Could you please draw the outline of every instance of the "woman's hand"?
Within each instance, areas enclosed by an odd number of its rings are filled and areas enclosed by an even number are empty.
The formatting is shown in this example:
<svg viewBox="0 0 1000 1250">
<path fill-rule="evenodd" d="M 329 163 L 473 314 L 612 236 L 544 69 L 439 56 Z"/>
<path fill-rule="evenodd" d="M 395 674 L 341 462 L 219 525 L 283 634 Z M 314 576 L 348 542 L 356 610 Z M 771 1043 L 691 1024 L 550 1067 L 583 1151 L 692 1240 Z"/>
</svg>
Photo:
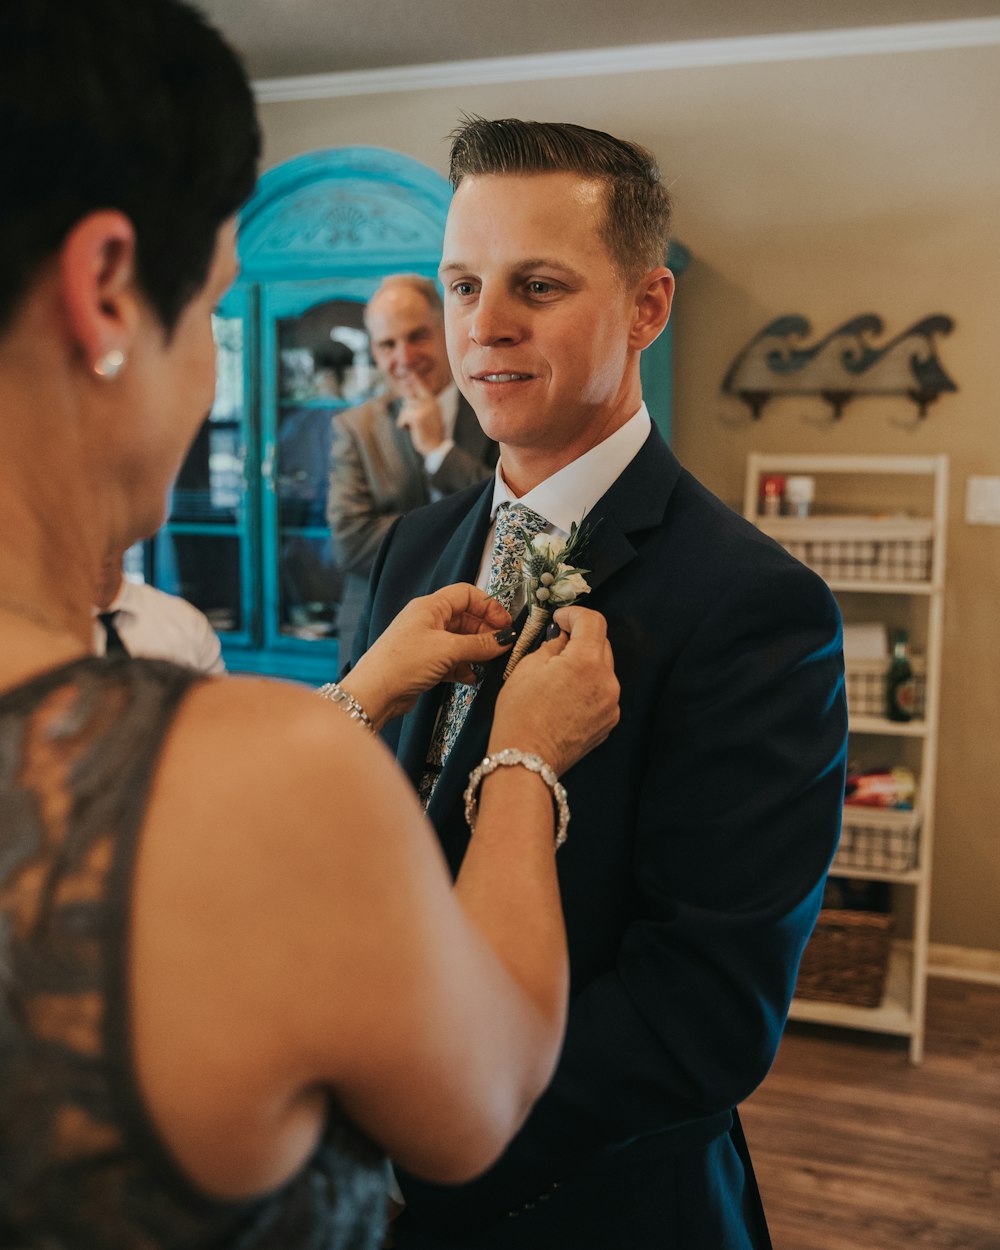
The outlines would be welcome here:
<svg viewBox="0 0 1000 1250">
<path fill-rule="evenodd" d="M 411 709 L 420 694 L 443 681 L 474 682 L 473 664 L 490 662 L 510 647 L 514 636 L 504 639 L 503 631 L 509 629 L 511 617 L 501 604 L 477 587 L 463 583 L 444 587 L 432 594 L 411 600 L 340 684 L 360 703 L 378 729 L 388 720 Z"/>
<path fill-rule="evenodd" d="M 498 697 L 489 747 L 490 754 L 509 746 L 536 753 L 560 775 L 606 738 L 618 721 L 620 686 L 614 674 L 613 659 L 603 616 L 595 611 L 574 605 L 556 610 L 552 618 L 561 629 L 561 634 L 521 660 Z"/>
</svg>

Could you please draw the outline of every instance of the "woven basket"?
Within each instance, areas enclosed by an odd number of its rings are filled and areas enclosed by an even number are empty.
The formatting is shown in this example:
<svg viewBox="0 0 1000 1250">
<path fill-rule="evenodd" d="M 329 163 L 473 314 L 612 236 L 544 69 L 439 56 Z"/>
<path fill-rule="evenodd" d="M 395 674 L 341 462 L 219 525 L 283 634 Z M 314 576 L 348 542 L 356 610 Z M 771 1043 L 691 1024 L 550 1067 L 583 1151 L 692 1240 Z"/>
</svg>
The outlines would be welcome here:
<svg viewBox="0 0 1000 1250">
<path fill-rule="evenodd" d="M 800 968 L 796 991 L 798 998 L 831 1002 L 863 1007 L 879 1007 L 884 991 L 894 917 L 887 913 L 828 909 L 823 909 L 820 914 L 815 930 L 805 950 Z"/>
</svg>

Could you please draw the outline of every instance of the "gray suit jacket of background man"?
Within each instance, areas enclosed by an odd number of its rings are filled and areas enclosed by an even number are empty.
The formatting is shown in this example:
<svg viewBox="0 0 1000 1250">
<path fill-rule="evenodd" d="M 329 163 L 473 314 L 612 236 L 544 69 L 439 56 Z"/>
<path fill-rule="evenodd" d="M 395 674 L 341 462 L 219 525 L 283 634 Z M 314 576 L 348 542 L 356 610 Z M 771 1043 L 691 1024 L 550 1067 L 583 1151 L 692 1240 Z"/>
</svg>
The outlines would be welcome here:
<svg viewBox="0 0 1000 1250">
<path fill-rule="evenodd" d="M 364 602 L 372 563 L 383 539 L 399 515 L 492 476 L 498 456 L 498 446 L 485 436 L 470 405 L 460 396 L 453 437 L 455 444 L 434 474 L 427 474 L 422 456 L 414 449 L 409 432 L 396 424 L 400 401 L 382 395 L 334 416 L 328 500 L 328 510 L 334 553 L 344 575 L 343 596 L 337 618 L 343 657 L 347 658 Z"/>
</svg>

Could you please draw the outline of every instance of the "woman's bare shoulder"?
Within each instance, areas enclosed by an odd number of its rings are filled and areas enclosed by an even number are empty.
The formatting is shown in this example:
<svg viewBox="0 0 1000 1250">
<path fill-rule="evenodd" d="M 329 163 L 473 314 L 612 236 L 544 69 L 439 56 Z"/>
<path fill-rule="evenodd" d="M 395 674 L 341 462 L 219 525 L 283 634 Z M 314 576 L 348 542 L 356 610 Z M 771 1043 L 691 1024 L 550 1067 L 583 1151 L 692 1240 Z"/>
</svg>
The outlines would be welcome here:
<svg viewBox="0 0 1000 1250">
<path fill-rule="evenodd" d="M 338 760 L 374 759 L 387 754 L 365 728 L 350 719 L 340 707 L 318 696 L 314 689 L 299 684 L 260 677 L 227 675 L 198 683 L 179 713 L 170 746 L 177 753 L 195 752 L 217 770 L 244 775 L 248 785 L 265 776 L 269 783 L 291 771 L 301 774 L 320 766 L 335 767 Z"/>
<path fill-rule="evenodd" d="M 396 910 L 391 899 L 404 888 L 390 870 L 407 847 L 419 861 L 430 858 L 430 835 L 421 838 L 419 805 L 386 749 L 342 711 L 306 688 L 254 678 L 220 677 L 197 684 L 182 705 L 159 760 L 144 824 L 132 894 L 131 967 L 137 1062 L 154 1120 L 191 1176 L 214 1192 L 255 1192 L 283 1181 L 288 1151 L 315 1137 L 323 1110 L 303 1094 L 351 1069 L 368 1024 L 357 1020 L 358 986 L 378 979 L 380 946 L 368 940 L 367 922 L 386 930 Z"/>
<path fill-rule="evenodd" d="M 148 811 L 147 832 L 155 836 L 158 828 L 169 828 L 173 839 L 182 824 L 192 842 L 217 847 L 220 855 L 229 855 L 237 842 L 245 856 L 258 844 L 266 857 L 274 841 L 281 841 L 286 856 L 310 857 L 310 849 L 348 839 L 357 823 L 367 821 L 366 795 L 389 792 L 404 807 L 410 798 L 408 785 L 385 746 L 341 709 L 302 685 L 254 677 L 223 676 L 199 683 L 184 701 L 162 753 Z"/>
</svg>

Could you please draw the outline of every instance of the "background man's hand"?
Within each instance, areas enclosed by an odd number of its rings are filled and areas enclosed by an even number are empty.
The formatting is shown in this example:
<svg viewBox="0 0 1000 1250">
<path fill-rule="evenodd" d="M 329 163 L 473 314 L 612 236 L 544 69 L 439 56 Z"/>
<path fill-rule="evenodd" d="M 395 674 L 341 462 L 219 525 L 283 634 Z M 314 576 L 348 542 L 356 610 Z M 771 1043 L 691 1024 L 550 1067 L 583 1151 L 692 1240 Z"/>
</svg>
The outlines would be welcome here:
<svg viewBox="0 0 1000 1250">
<path fill-rule="evenodd" d="M 409 431 L 415 449 L 422 456 L 430 455 L 445 439 L 445 428 L 438 401 L 421 378 L 412 373 L 405 381 L 405 393 L 397 420 L 398 426 Z"/>
</svg>

